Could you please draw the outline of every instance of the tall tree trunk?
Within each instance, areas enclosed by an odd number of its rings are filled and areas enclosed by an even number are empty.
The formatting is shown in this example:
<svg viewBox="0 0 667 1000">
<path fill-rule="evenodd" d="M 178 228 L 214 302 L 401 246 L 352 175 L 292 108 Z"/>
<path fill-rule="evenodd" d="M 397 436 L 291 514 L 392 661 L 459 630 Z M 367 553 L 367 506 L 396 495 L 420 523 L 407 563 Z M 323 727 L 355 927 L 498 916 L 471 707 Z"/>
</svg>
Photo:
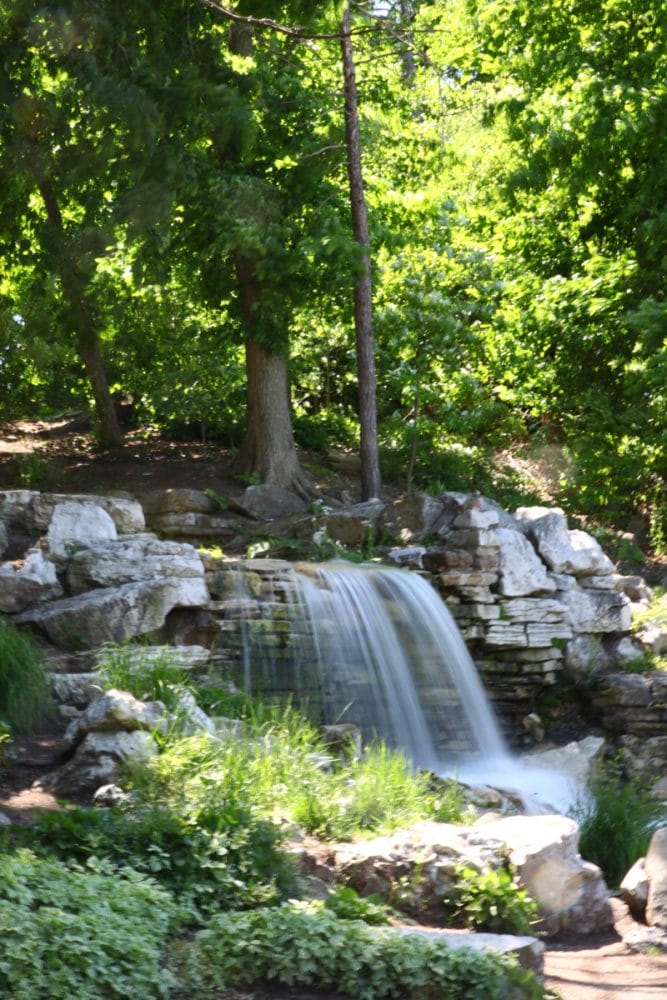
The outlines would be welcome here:
<svg viewBox="0 0 667 1000">
<path fill-rule="evenodd" d="M 234 464 L 239 471 L 257 476 L 262 482 L 271 483 L 296 493 L 306 499 L 312 498 L 316 491 L 301 469 L 295 447 L 290 410 L 288 373 L 285 359 L 274 353 L 255 338 L 249 337 L 245 344 L 247 391 L 246 435 Z M 255 310 L 262 291 L 252 263 L 238 254 L 236 264 L 241 313 L 246 330 L 252 330 Z"/>
<path fill-rule="evenodd" d="M 356 78 L 350 29 L 350 14 L 348 1 L 341 21 L 341 48 L 343 68 L 345 100 L 345 129 L 350 198 L 354 239 L 360 250 L 354 292 L 354 304 L 359 403 L 361 476 L 362 499 L 380 497 L 381 487 L 377 434 L 376 382 L 372 318 L 372 289 L 369 232 L 363 182 L 359 130 Z"/>
<path fill-rule="evenodd" d="M 120 448 L 123 444 L 123 437 L 117 417 L 109 387 L 92 309 L 86 295 L 85 281 L 76 273 L 75 268 L 65 252 L 65 234 L 58 199 L 38 165 L 38 152 L 28 163 L 44 204 L 55 250 L 55 267 L 59 275 L 79 353 L 92 388 L 96 414 L 96 436 L 100 445 L 109 448 Z"/>
</svg>

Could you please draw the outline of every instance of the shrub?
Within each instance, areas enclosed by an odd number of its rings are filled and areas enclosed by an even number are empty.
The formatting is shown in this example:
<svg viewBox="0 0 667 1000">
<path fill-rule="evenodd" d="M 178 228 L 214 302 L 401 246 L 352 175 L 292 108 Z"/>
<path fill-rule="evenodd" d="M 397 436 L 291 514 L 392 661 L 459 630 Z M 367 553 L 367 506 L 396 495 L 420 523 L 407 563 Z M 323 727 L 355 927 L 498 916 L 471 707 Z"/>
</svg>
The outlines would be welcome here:
<svg viewBox="0 0 667 1000">
<path fill-rule="evenodd" d="M 0 857 L 0 995 L 21 1000 L 60 1000 L 65 997 L 89 1000 L 104 998 L 151 997 L 165 996 L 175 979 L 160 964 L 162 950 L 177 917 L 177 908 L 169 894 L 133 873 L 106 875 L 70 870 L 54 862 L 40 859 L 26 850 Z"/>
<path fill-rule="evenodd" d="M 212 806 L 196 811 L 185 807 L 179 812 L 161 806 L 137 811 L 78 809 L 45 812 L 30 829 L 18 829 L 11 834 L 12 841 L 27 844 L 38 854 L 69 863 L 88 864 L 104 861 L 116 866 L 128 866 L 143 875 L 149 876 L 203 913 L 274 903 L 285 897 L 293 887 L 293 871 L 286 857 L 277 850 L 279 835 L 276 828 L 245 810 L 229 806 L 223 811 Z M 5 834 L 5 848 L 10 835 Z"/>
<path fill-rule="evenodd" d="M 286 904 L 278 908 L 258 910 L 252 913 L 215 916 L 193 942 L 182 945 L 171 954 L 181 977 L 191 987 L 188 996 L 209 995 L 205 992 L 266 981 L 342 992 L 361 1000 L 441 1000 L 444 996 L 467 1000 L 483 997 L 487 1000 L 541 1000 L 545 995 L 533 974 L 521 968 L 512 957 L 477 953 L 467 949 L 450 949 L 441 941 L 417 934 L 400 934 L 389 928 L 372 928 L 357 920 L 340 920 L 316 904 Z"/>
<path fill-rule="evenodd" d="M 646 853 L 652 833 L 661 820 L 665 820 L 665 805 L 650 796 L 650 791 L 637 780 L 622 781 L 617 763 L 599 771 L 591 784 L 588 796 L 580 798 L 575 805 L 573 815 L 580 825 L 580 851 L 583 857 L 601 867 L 608 885 L 616 887 L 633 864 Z"/>
<path fill-rule="evenodd" d="M 538 919 L 538 906 L 519 885 L 513 875 L 503 868 L 493 869 L 489 868 L 481 872 L 460 864 L 457 868 L 458 883 L 454 893 L 447 901 L 463 918 L 466 924 L 474 929 L 498 933 L 533 934 L 532 924 Z"/>
<path fill-rule="evenodd" d="M 11 623 L 0 616 L 0 718 L 13 733 L 20 734 L 33 731 L 48 718 L 53 711 L 52 690 L 37 648 L 27 635 L 21 632 Z"/>
</svg>

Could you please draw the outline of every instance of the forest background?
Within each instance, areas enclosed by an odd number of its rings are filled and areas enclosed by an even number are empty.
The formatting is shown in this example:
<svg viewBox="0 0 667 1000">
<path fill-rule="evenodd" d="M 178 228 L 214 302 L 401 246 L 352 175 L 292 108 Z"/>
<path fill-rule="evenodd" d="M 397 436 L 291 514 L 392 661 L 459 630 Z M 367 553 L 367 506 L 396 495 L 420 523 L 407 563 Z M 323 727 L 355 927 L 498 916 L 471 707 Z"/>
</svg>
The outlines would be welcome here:
<svg viewBox="0 0 667 1000">
<path fill-rule="evenodd" d="M 664 298 L 667 254 L 667 11 L 658 0 L 571 0 L 539 7 L 526 0 L 402 0 L 344 5 L 244 0 L 229 10 L 207 0 L 120 4 L 104 0 L 0 0 L 0 420 L 95 408 L 100 446 L 122 446 L 113 400 L 132 398 L 137 421 L 172 437 L 197 437 L 234 450 L 245 473 L 307 490 L 292 444 L 314 451 L 356 447 L 359 433 L 359 281 L 370 268 L 379 451 L 383 476 L 425 489 L 479 489 L 509 503 L 532 490 L 524 469 L 537 462 L 562 506 L 623 528 L 640 512 L 655 551 L 667 549 L 667 309 Z M 353 48 L 369 239 L 365 245 L 350 221 L 350 106 L 341 57 L 341 35 Z"/>
</svg>

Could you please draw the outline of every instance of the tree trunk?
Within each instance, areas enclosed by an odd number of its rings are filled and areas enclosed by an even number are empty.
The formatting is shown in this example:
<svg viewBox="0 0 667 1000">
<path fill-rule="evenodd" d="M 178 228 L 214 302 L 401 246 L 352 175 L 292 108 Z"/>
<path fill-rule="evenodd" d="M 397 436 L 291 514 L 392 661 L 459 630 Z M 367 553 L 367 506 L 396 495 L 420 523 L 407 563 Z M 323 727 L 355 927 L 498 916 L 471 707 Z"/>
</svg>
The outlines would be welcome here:
<svg viewBox="0 0 667 1000">
<path fill-rule="evenodd" d="M 345 129 L 350 198 L 354 238 L 360 250 L 354 293 L 354 305 L 359 402 L 361 477 L 362 499 L 380 497 L 381 487 L 377 433 L 376 383 L 372 318 L 372 288 L 368 225 L 362 173 L 356 80 L 351 37 L 349 4 L 347 2 L 341 25 L 341 45 L 345 98 Z"/>
<path fill-rule="evenodd" d="M 103 447 L 116 449 L 123 447 L 123 439 L 112 397 L 110 393 L 105 369 L 98 338 L 94 335 L 85 339 L 79 337 L 78 348 L 93 390 L 96 410 L 96 438 Z"/>
<path fill-rule="evenodd" d="M 245 438 L 234 464 L 239 471 L 258 477 L 261 482 L 271 483 L 308 499 L 316 495 L 316 491 L 301 469 L 295 447 L 291 421 L 287 365 L 285 360 L 250 335 L 245 342 L 247 397 L 246 428 Z M 237 254 L 236 270 L 239 287 L 239 301 L 242 318 L 246 331 L 252 330 L 261 289 L 251 262 Z"/>
</svg>

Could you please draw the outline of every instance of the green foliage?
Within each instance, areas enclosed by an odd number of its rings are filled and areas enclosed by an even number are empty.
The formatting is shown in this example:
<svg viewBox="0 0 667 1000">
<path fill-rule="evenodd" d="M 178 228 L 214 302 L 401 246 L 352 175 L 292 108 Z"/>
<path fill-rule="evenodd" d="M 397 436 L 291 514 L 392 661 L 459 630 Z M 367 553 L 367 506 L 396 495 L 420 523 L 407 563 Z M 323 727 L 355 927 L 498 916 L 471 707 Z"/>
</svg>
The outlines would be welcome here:
<svg viewBox="0 0 667 1000">
<path fill-rule="evenodd" d="M 293 874 L 286 857 L 278 852 L 279 833 L 268 821 L 260 820 L 240 804 L 214 804 L 193 808 L 185 801 L 179 811 L 158 805 L 130 811 L 118 810 L 75 809 L 44 812 L 29 831 L 19 829 L 7 837 L 5 847 L 17 842 L 28 845 L 38 854 L 67 864 L 106 865 L 131 868 L 174 893 L 184 907 L 188 905 L 193 915 L 274 903 L 285 896 L 293 886 Z"/>
<path fill-rule="evenodd" d="M 162 651 L 156 656 L 147 649 L 143 652 L 141 647 L 107 644 L 102 647 L 97 663 L 97 669 L 104 687 L 118 689 L 129 692 L 139 699 L 162 701 L 170 711 L 177 711 L 179 694 L 192 688 L 191 679 L 187 670 L 182 667 L 170 656 L 168 651 Z"/>
<path fill-rule="evenodd" d="M 581 827 L 580 850 L 583 857 L 601 867 L 608 885 L 616 887 L 636 860 L 645 855 L 653 831 L 666 817 L 664 804 L 653 798 L 645 784 L 637 779 L 627 781 L 622 778 L 620 767 L 618 763 L 600 769 L 590 785 L 589 793 L 575 804 L 574 817 Z"/>
<path fill-rule="evenodd" d="M 47 719 L 54 709 L 51 688 L 37 647 L 26 635 L 6 619 L 0 616 L 0 717 L 16 735 L 31 732 Z"/>
<path fill-rule="evenodd" d="M 467 925 L 475 929 L 498 933 L 509 933 L 523 935 L 534 933 L 534 925 L 538 918 L 538 906 L 519 885 L 512 873 L 504 868 L 489 868 L 481 872 L 467 865 L 458 865 L 456 870 L 458 881 L 453 895 L 445 901 L 448 905 L 453 905 L 457 914 L 463 917 Z"/>
<path fill-rule="evenodd" d="M 153 882 L 130 871 L 98 874 L 82 870 L 70 870 L 24 850 L 13 854 L 0 854 L 0 994 L 23 1000 L 60 1000 L 64 997 L 91 1000 L 103 998 L 164 997 L 175 983 L 171 974 L 161 966 L 161 954 L 179 912 L 170 895 Z"/>
<path fill-rule="evenodd" d="M 276 909 L 264 909 L 251 914 L 232 914 L 214 918 L 192 943 L 181 946 L 173 955 L 179 974 L 196 996 L 206 991 L 267 981 L 293 987 L 306 986 L 345 993 L 361 1000 L 437 1000 L 447 995 L 466 1000 L 483 997 L 487 1000 L 540 1000 L 545 994 L 532 973 L 520 968 L 514 959 L 497 955 L 486 955 L 464 949 L 450 949 L 442 943 L 416 934 L 398 935 L 390 929 L 372 928 L 359 921 L 341 920 L 317 905 L 303 906 L 288 904 Z"/>
<path fill-rule="evenodd" d="M 355 920 L 375 926 L 388 924 L 391 908 L 387 906 L 379 895 L 373 894 L 363 898 L 352 888 L 347 885 L 331 893 L 324 902 L 325 909 L 330 911 L 339 919 Z"/>
</svg>

